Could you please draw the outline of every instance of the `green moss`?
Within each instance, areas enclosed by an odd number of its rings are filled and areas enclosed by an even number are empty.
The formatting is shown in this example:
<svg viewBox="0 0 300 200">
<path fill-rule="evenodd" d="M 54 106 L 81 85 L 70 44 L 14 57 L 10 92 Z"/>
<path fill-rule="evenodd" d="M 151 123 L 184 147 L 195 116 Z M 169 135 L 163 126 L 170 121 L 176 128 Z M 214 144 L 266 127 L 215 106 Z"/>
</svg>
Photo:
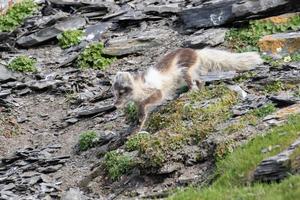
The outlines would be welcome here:
<svg viewBox="0 0 300 200">
<path fill-rule="evenodd" d="M 104 57 L 103 54 L 103 49 L 104 47 L 102 43 L 98 42 L 97 43 L 93 43 L 86 47 L 84 51 L 79 55 L 77 62 L 78 66 L 82 69 L 90 68 L 104 70 L 116 59 L 114 58 Z"/>
<path fill-rule="evenodd" d="M 276 33 L 285 32 L 289 30 L 298 30 L 300 27 L 300 16 L 298 15 L 296 16 L 295 16 L 290 19 L 285 23 L 278 24 L 271 21 L 265 20 L 258 20 L 250 21 L 250 23 L 248 27 L 238 29 L 234 28 L 227 32 L 226 36 L 226 40 L 231 48 L 236 50 L 240 52 L 251 51 L 259 51 L 258 46 L 258 40 L 263 36 L 272 34 Z"/>
<path fill-rule="evenodd" d="M 96 141 L 97 139 L 97 135 L 95 131 L 86 131 L 82 133 L 81 132 L 79 139 L 79 147 L 81 151 L 84 151 L 94 146 L 95 139 Z"/>
<path fill-rule="evenodd" d="M 151 134 L 149 139 L 140 143 L 140 152 L 142 156 L 150 166 L 161 166 L 168 157 L 171 152 L 181 147 L 188 142 L 198 142 L 204 139 L 209 134 L 215 131 L 215 127 L 219 124 L 229 119 L 231 115 L 231 108 L 238 100 L 236 93 L 222 85 L 206 88 L 200 91 L 194 91 L 184 95 L 179 99 L 170 103 L 170 104 L 164 107 L 160 112 L 156 112 L 151 115 L 146 125 L 147 129 Z"/>
<path fill-rule="evenodd" d="M 255 109 L 252 111 L 250 113 L 257 117 L 262 118 L 276 111 L 276 108 L 274 104 L 273 103 L 269 103 L 267 104 L 266 104 L 262 106 L 259 108 Z"/>
<path fill-rule="evenodd" d="M 125 106 L 124 110 L 125 116 L 127 121 L 132 123 L 137 121 L 139 117 L 138 116 L 138 107 L 134 102 L 130 102 Z"/>
<path fill-rule="evenodd" d="M 232 140 L 228 139 L 229 140 L 226 140 L 218 144 L 217 144 L 214 155 L 216 159 L 221 159 L 225 157 L 228 153 L 232 153 L 234 148 L 234 143 L 236 143 Z"/>
<path fill-rule="evenodd" d="M 225 134 L 229 134 L 234 133 L 246 127 L 246 123 L 242 120 L 238 120 L 238 122 L 233 123 L 227 126 L 223 131 Z"/>
<path fill-rule="evenodd" d="M 83 31 L 81 30 L 68 30 L 66 31 L 65 31 L 61 34 L 57 36 L 58 42 L 59 40 L 59 44 L 63 49 L 68 48 L 72 46 L 78 45 L 81 41 L 83 36 Z"/>
<path fill-rule="evenodd" d="M 289 118 L 288 122 L 284 126 L 276 127 L 264 134 L 258 136 L 244 146 L 238 148 L 223 159 L 217 161 L 217 178 L 211 186 L 202 189 L 190 188 L 185 191 L 179 192 L 169 199 L 179 199 L 183 200 L 190 199 L 250 199 L 293 199 L 300 195 L 300 181 L 300 177 L 298 176 L 291 177 L 279 184 L 263 184 L 259 183 L 252 185 L 249 183 L 250 175 L 257 165 L 264 159 L 277 154 L 285 149 L 300 136 L 300 115 Z M 275 148 L 266 153 L 262 153 L 261 150 L 269 146 L 274 146 L 279 144 L 279 148 Z M 281 134 L 285 132 L 285 136 Z"/>
<path fill-rule="evenodd" d="M 126 150 L 129 151 L 139 150 L 141 146 L 141 143 L 149 139 L 150 138 L 150 134 L 147 132 L 140 132 L 135 135 L 131 137 L 126 141 L 125 146 Z"/>
<path fill-rule="evenodd" d="M 23 0 L 22 2 L 18 3 L 17 3 L 12 7 L 9 9 L 5 15 L 0 16 L 0 32 L 8 32 L 13 31 L 16 27 L 20 25 L 24 19 L 32 14 L 37 8 L 37 4 L 32 0 Z"/>
<path fill-rule="evenodd" d="M 274 81 L 270 83 L 265 86 L 264 87 L 264 91 L 268 93 L 272 93 L 277 92 L 284 90 L 284 84 L 279 80 L 275 80 L 277 81 Z"/>
<path fill-rule="evenodd" d="M 116 180 L 133 168 L 135 164 L 132 158 L 126 155 L 124 155 L 116 151 L 111 151 L 106 154 L 104 160 L 104 164 L 108 172 L 108 174 L 112 180 Z"/>
<path fill-rule="evenodd" d="M 258 73 L 251 71 L 247 71 L 249 72 L 245 72 L 241 74 L 233 79 L 235 82 L 240 83 L 255 77 L 257 74 Z"/>
<path fill-rule="evenodd" d="M 9 69 L 13 71 L 22 72 L 35 72 L 37 71 L 36 64 L 36 60 L 33 59 L 23 55 L 15 58 L 9 63 L 8 68 Z"/>
</svg>

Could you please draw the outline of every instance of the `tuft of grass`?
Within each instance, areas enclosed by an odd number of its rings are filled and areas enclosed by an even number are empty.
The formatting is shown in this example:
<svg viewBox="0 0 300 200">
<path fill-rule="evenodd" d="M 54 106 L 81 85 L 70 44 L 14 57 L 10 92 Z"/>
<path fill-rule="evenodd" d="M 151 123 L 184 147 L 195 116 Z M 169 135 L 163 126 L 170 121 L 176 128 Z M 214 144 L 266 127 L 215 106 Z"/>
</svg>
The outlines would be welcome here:
<svg viewBox="0 0 300 200">
<path fill-rule="evenodd" d="M 268 103 L 264 105 L 259 108 L 255 109 L 252 111 L 250 113 L 257 117 L 261 118 L 265 117 L 270 114 L 276 111 L 276 108 L 274 104 L 272 103 Z"/>
<path fill-rule="evenodd" d="M 241 74 L 233 79 L 235 82 L 240 83 L 252 78 L 254 78 L 257 74 L 258 73 L 251 71 L 247 71 L 249 72 L 245 72 Z"/>
<path fill-rule="evenodd" d="M 138 111 L 139 113 L 138 106 L 137 107 L 136 103 L 133 102 L 129 102 L 125 107 L 124 110 L 125 116 L 127 121 L 132 123 L 137 121 L 139 117 L 138 116 Z"/>
<path fill-rule="evenodd" d="M 23 55 L 15 58 L 9 63 L 8 68 L 9 69 L 13 71 L 22 72 L 35 72 L 37 71 L 36 64 L 36 60 L 33 59 L 28 57 L 28 56 Z"/>
<path fill-rule="evenodd" d="M 245 145 L 236 149 L 235 151 L 229 154 L 223 159 L 217 161 L 217 178 L 211 186 L 204 188 L 189 188 L 176 194 L 170 198 L 174 200 L 179 199 L 184 200 L 201 199 L 205 200 L 214 199 L 283 199 L 281 200 L 290 199 L 294 199 L 300 195 L 300 176 L 294 176 L 289 178 L 278 184 L 274 183 L 270 184 L 255 183 L 254 186 L 250 184 L 251 173 L 260 162 L 264 159 L 277 154 L 285 149 L 300 136 L 300 115 L 295 116 L 291 116 L 286 124 L 272 129 L 265 134 L 261 134 Z M 262 153 L 261 150 L 269 146 L 274 146 L 279 144 L 279 148 L 275 148 L 266 153 Z M 286 133 L 283 136 L 282 133 Z"/>
<path fill-rule="evenodd" d="M 258 42 L 261 37 L 267 35 L 283 32 L 285 32 L 289 30 L 298 30 L 300 27 L 300 15 L 296 15 L 287 20 L 285 23 L 276 23 L 270 20 L 258 20 L 250 21 L 249 26 L 244 28 L 239 28 L 241 29 L 234 28 L 227 32 L 226 35 L 226 40 L 231 48 L 237 50 L 238 52 L 253 51 L 259 51 L 258 46 Z"/>
<path fill-rule="evenodd" d="M 129 151 L 139 150 L 141 146 L 141 144 L 142 142 L 147 140 L 150 139 L 150 134 L 147 132 L 140 132 L 135 135 L 131 137 L 126 141 L 125 146 L 126 150 Z"/>
<path fill-rule="evenodd" d="M 262 57 L 266 63 L 267 63 L 273 67 L 274 68 L 280 68 L 286 64 L 286 63 L 293 62 L 299 62 L 300 60 L 300 53 L 294 53 L 292 54 L 279 59 L 275 59 L 268 55 L 263 55 Z"/>
<path fill-rule="evenodd" d="M 116 151 L 111 151 L 107 153 L 104 158 L 104 164 L 108 172 L 109 177 L 113 180 L 115 180 L 119 179 L 122 175 L 126 173 L 131 169 L 133 168 L 135 164 L 133 160 L 130 156 L 126 155 L 124 155 Z"/>
<path fill-rule="evenodd" d="M 97 43 L 93 43 L 86 47 L 84 51 L 80 54 L 77 60 L 77 63 L 80 68 L 83 69 L 91 68 L 96 69 L 103 70 L 107 69 L 107 67 L 115 61 L 115 58 L 104 57 L 103 54 L 103 50 L 104 46 L 103 43 L 99 42 L 95 42 Z"/>
<path fill-rule="evenodd" d="M 264 86 L 264 91 L 268 93 L 280 92 L 280 91 L 284 90 L 284 83 L 283 85 L 282 81 L 278 80 L 274 81 L 273 82 L 268 84 Z"/>
<path fill-rule="evenodd" d="M 61 34 L 57 36 L 57 38 L 59 42 L 60 47 L 64 49 L 73 46 L 78 45 L 81 41 L 83 37 L 83 31 L 81 30 L 69 30 L 65 31 Z"/>
<path fill-rule="evenodd" d="M 82 151 L 86 151 L 88 149 L 93 147 L 94 145 L 94 143 L 97 139 L 97 135 L 95 131 L 86 131 L 82 133 L 81 132 L 79 139 L 79 149 Z"/>
<path fill-rule="evenodd" d="M 0 32 L 8 32 L 13 31 L 16 27 L 20 25 L 24 19 L 32 14 L 37 8 L 38 7 L 36 3 L 32 0 L 23 0 L 22 2 L 18 3 L 17 3 L 10 8 L 5 15 L 0 16 Z"/>
</svg>

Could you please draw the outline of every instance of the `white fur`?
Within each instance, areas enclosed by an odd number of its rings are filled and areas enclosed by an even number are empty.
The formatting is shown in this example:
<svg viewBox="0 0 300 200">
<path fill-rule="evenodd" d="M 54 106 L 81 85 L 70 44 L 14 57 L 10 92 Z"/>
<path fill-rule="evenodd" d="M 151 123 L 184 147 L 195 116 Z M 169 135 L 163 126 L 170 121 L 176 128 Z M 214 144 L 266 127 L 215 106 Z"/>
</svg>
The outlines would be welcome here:
<svg viewBox="0 0 300 200">
<path fill-rule="evenodd" d="M 260 55 L 256 52 L 237 53 L 233 53 L 226 51 L 219 50 L 207 48 L 204 48 L 204 49 L 196 51 L 199 57 L 199 62 L 198 71 L 203 75 L 204 75 L 208 72 L 219 71 L 228 71 L 232 70 L 241 71 L 253 69 L 256 66 L 263 63 L 263 61 L 260 57 Z"/>
</svg>

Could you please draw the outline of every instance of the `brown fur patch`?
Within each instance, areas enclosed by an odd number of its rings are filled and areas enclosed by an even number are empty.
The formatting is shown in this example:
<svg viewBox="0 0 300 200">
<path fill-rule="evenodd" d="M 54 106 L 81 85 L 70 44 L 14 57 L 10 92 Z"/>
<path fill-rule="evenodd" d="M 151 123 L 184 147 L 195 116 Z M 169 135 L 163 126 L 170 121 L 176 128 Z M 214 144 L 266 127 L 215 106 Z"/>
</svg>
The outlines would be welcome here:
<svg viewBox="0 0 300 200">
<path fill-rule="evenodd" d="M 165 72 L 169 70 L 172 66 L 174 63 L 175 59 L 177 60 L 176 64 L 181 67 L 184 67 L 189 68 L 195 64 L 197 60 L 197 55 L 195 51 L 195 50 L 188 48 L 181 48 L 167 54 L 160 60 L 156 66 L 156 68 L 163 72 Z"/>
<path fill-rule="evenodd" d="M 182 48 L 184 49 L 180 49 L 179 54 L 177 58 L 178 59 L 177 64 L 177 65 L 181 67 L 188 68 L 192 67 L 197 61 L 197 54 L 195 50 L 188 48 Z"/>
<path fill-rule="evenodd" d="M 155 92 L 150 96 L 142 102 L 143 106 L 145 106 L 145 107 L 149 104 L 158 103 L 156 102 L 162 98 L 162 94 L 160 90 L 155 90 Z"/>
<path fill-rule="evenodd" d="M 182 49 L 178 49 L 176 50 L 166 54 L 157 64 L 155 67 L 159 70 L 163 72 L 168 71 L 171 67 L 174 61 L 174 60 L 180 51 Z"/>
</svg>

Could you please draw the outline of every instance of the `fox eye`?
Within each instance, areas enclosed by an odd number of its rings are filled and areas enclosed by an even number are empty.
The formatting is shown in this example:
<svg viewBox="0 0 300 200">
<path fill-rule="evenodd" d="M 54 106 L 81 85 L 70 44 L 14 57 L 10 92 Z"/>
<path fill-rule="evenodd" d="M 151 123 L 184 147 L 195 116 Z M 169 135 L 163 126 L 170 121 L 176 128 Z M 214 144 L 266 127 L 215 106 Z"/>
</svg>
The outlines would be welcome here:
<svg viewBox="0 0 300 200">
<path fill-rule="evenodd" d="M 119 95 L 121 95 L 125 94 L 126 91 L 124 89 L 119 91 Z"/>
</svg>

